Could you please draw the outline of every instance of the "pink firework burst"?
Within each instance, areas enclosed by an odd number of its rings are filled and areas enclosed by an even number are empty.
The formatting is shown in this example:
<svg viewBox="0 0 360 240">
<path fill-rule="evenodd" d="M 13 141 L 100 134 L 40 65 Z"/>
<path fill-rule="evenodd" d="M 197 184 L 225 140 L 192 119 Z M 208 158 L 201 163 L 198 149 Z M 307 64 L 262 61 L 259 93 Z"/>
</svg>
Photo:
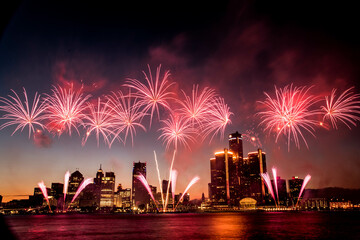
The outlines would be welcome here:
<svg viewBox="0 0 360 240">
<path fill-rule="evenodd" d="M 331 95 L 325 97 L 326 105 L 321 107 L 322 111 L 325 112 L 323 119 L 323 121 L 328 118 L 331 122 L 333 127 L 337 129 L 337 122 L 339 121 L 343 123 L 351 130 L 350 124 L 356 126 L 356 121 L 360 121 L 359 113 L 360 115 L 360 94 L 354 94 L 354 86 L 345 91 L 336 99 L 336 89 L 333 89 Z"/>
<path fill-rule="evenodd" d="M 292 139 L 298 148 L 300 148 L 300 143 L 299 139 L 300 137 L 308 148 L 308 144 L 301 130 L 305 130 L 315 137 L 314 133 L 315 131 L 314 127 L 318 125 L 318 122 L 311 118 L 319 112 L 316 110 L 310 110 L 310 107 L 314 105 L 318 101 L 316 97 L 309 94 L 310 87 L 293 87 L 292 85 L 288 85 L 281 89 L 277 89 L 275 85 L 275 91 L 276 97 L 272 98 L 269 94 L 265 93 L 266 97 L 266 100 L 259 103 L 264 104 L 268 111 L 258 112 L 262 120 L 260 125 L 265 124 L 265 130 L 273 131 L 272 130 L 277 131 L 276 142 L 281 134 L 285 135 L 288 140 L 288 150 L 290 150 L 290 143 Z"/>
<path fill-rule="evenodd" d="M 165 120 L 161 120 L 166 125 L 158 130 L 163 132 L 162 133 L 159 137 L 158 139 L 162 139 L 165 144 L 166 142 L 166 149 L 168 149 L 169 148 L 171 144 L 173 144 L 175 149 L 176 150 L 179 144 L 181 144 L 190 149 L 190 147 L 188 143 L 188 141 L 195 142 L 195 138 L 191 135 L 196 133 L 195 132 L 195 131 L 186 119 L 182 116 L 176 116 L 170 115 L 170 118 Z"/>
<path fill-rule="evenodd" d="M 30 139 L 31 133 L 35 133 L 35 126 L 44 129 L 44 125 L 40 121 L 44 119 L 42 114 L 46 109 L 46 105 L 40 101 L 40 95 L 36 93 L 33 100 L 32 105 L 30 105 L 26 91 L 23 87 L 23 92 L 25 99 L 24 103 L 15 91 L 11 90 L 15 96 L 8 95 L 9 99 L 0 96 L 0 103 L 3 103 L 5 105 L 0 106 L 0 110 L 6 113 L 0 119 L 9 120 L 0 126 L 0 130 L 6 127 L 13 125 L 17 125 L 12 135 L 18 130 L 22 131 L 27 125 L 29 129 L 29 137 Z"/>
<path fill-rule="evenodd" d="M 259 137 L 259 134 L 255 132 L 252 130 L 246 130 L 244 134 L 242 135 L 244 140 L 248 142 L 254 146 L 260 148 L 262 148 L 262 144 Z"/>
<path fill-rule="evenodd" d="M 83 124 L 83 120 L 84 116 L 83 112 L 86 106 L 85 103 L 90 97 L 90 95 L 83 95 L 80 88 L 80 91 L 76 91 L 71 87 L 66 89 L 59 86 L 52 89 L 52 95 L 47 95 L 46 101 L 47 105 L 47 112 L 46 116 L 50 121 L 48 124 L 48 128 L 52 131 L 56 131 L 59 136 L 65 131 L 69 132 L 69 135 L 71 135 L 72 127 L 80 134 L 78 130 L 78 125 Z"/>
<path fill-rule="evenodd" d="M 182 90 L 185 100 L 183 101 L 179 101 L 182 106 L 180 110 L 191 122 L 194 126 L 196 124 L 201 127 L 206 120 L 210 110 L 212 106 L 212 102 L 216 95 L 215 90 L 210 88 L 206 87 L 199 93 L 199 85 L 193 85 L 192 93 L 190 97 Z"/>
<path fill-rule="evenodd" d="M 109 102 L 101 102 L 99 97 L 96 106 L 94 104 L 88 103 L 88 108 L 90 113 L 84 116 L 84 125 L 87 130 L 86 136 L 83 141 L 83 145 L 85 144 L 88 138 L 93 131 L 95 133 L 97 141 L 97 145 L 99 146 L 99 140 L 102 135 L 104 142 L 110 146 L 110 139 L 111 135 L 115 135 L 114 131 L 112 130 L 114 126 L 115 120 L 113 115 L 112 108 L 109 106 Z"/>
<path fill-rule="evenodd" d="M 124 86 L 132 88 L 136 90 L 136 97 L 140 98 L 139 104 L 144 106 L 144 112 L 148 112 L 150 109 L 150 127 L 152 122 L 154 112 L 156 111 L 159 119 L 160 119 L 159 106 L 163 106 L 165 108 L 170 110 L 168 101 L 172 99 L 174 94 L 168 89 L 175 83 L 171 83 L 167 80 L 170 75 L 170 71 L 168 69 L 160 80 L 160 76 L 161 64 L 157 68 L 156 75 L 154 80 L 152 75 L 150 66 L 148 64 L 148 68 L 149 72 L 148 75 L 143 71 L 146 80 L 145 84 L 136 79 L 129 79 Z"/>
<path fill-rule="evenodd" d="M 124 95 L 121 91 L 116 92 L 118 93 L 113 92 L 113 94 L 108 97 L 110 106 L 113 112 L 114 122 L 113 127 L 114 125 L 114 130 L 115 136 L 110 144 L 111 145 L 115 139 L 121 139 L 120 134 L 124 132 L 124 145 L 126 144 L 126 140 L 129 134 L 130 134 L 133 146 L 133 139 L 136 134 L 136 128 L 140 128 L 146 131 L 146 129 L 141 123 L 142 119 L 147 114 L 141 110 L 136 97 L 132 96 L 130 90 L 128 95 Z"/>
<path fill-rule="evenodd" d="M 213 100 L 208 112 L 209 113 L 206 119 L 206 122 L 204 126 L 204 138 L 213 132 L 210 143 L 216 134 L 220 133 L 221 139 L 223 139 L 225 130 L 227 125 L 231 123 L 230 116 L 233 115 L 233 114 L 228 106 L 225 102 L 223 98 L 219 97 L 218 97 Z"/>
</svg>

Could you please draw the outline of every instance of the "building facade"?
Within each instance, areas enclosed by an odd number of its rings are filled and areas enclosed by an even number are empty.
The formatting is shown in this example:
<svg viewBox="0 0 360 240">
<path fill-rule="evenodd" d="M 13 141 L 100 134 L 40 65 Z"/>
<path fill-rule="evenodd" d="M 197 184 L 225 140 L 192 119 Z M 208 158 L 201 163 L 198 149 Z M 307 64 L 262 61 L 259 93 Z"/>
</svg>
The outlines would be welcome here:
<svg viewBox="0 0 360 240">
<path fill-rule="evenodd" d="M 132 204 L 137 207 L 144 204 L 145 205 L 149 203 L 150 198 L 148 193 L 146 189 L 141 182 L 137 177 L 141 175 L 143 175 L 146 179 L 146 162 L 144 163 L 140 162 L 134 162 L 133 164 L 132 185 Z"/>
</svg>

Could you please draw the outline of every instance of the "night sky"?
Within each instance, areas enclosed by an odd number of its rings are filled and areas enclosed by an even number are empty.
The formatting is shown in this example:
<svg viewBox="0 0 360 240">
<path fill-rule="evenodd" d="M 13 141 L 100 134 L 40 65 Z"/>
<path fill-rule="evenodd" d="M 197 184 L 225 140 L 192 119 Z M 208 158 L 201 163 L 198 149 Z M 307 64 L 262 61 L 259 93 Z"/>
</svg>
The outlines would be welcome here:
<svg viewBox="0 0 360 240">
<path fill-rule="evenodd" d="M 141 71 L 146 69 L 148 63 L 154 71 L 162 63 L 162 69 L 171 71 L 170 81 L 176 82 L 175 91 L 190 91 L 193 84 L 214 88 L 223 97 L 233 113 L 232 124 L 227 127 L 224 140 L 217 136 L 209 145 L 209 141 L 192 145 L 191 151 L 183 148 L 179 149 L 174 168 L 179 171 L 177 192 L 182 192 L 191 178 L 197 175 L 202 179 L 190 190 L 191 198 L 200 198 L 202 193 L 208 194 L 207 185 L 210 180 L 210 159 L 215 151 L 228 147 L 226 136 L 235 131 L 242 133 L 249 129 L 258 133 L 267 157 L 268 170 L 275 165 L 281 178 L 289 179 L 293 176 L 305 177 L 308 173 L 312 175 L 309 188 L 333 187 L 360 188 L 360 127 L 354 127 L 350 130 L 341 124 L 338 130 L 316 128 L 316 138 L 305 133 L 309 149 L 302 142 L 299 150 L 293 144 L 289 150 L 283 137 L 276 144 L 274 134 L 264 133 L 256 113 L 262 109 L 258 102 L 265 99 L 263 92 L 274 93 L 274 85 L 281 87 L 292 83 L 296 86 L 314 86 L 311 92 L 320 96 L 328 95 L 334 87 L 342 91 L 354 85 L 356 92 L 360 92 L 359 44 L 358 25 L 360 18 L 356 7 L 348 3 L 331 4 L 326 1 L 239 1 L 204 2 L 196 4 L 185 1 L 116 3 L 108 1 L 92 3 L 85 1 L 26 1 L 0 7 L 1 22 L 0 29 L 0 96 L 8 96 L 11 88 L 20 93 L 25 86 L 32 99 L 35 92 L 49 93 L 53 85 L 71 83 L 81 86 L 95 98 L 120 88 L 127 78 L 143 79 Z M 79 170 L 86 177 L 94 177 L 101 163 L 104 171 L 114 171 L 116 175 L 116 184 L 121 183 L 125 187 L 131 187 L 132 161 L 146 161 L 148 166 L 147 178 L 150 184 L 157 185 L 153 149 L 157 152 L 163 178 L 167 178 L 172 152 L 167 150 L 158 139 L 160 124 L 156 121 L 146 132 L 139 130 L 133 144 L 114 144 L 110 150 L 103 144 L 97 147 L 95 137 L 91 138 L 85 146 L 81 146 L 81 136 L 64 134 L 60 138 L 48 136 L 52 140 L 39 143 L 29 139 L 26 131 L 12 135 L 13 127 L 0 131 L 0 194 L 5 197 L 4 201 L 22 197 L 13 195 L 32 194 L 34 188 L 42 179 L 49 188 L 52 182 L 63 182 L 64 172 Z M 257 149 L 245 141 L 244 154 Z M 166 118 L 167 114 L 163 112 L 160 118 Z"/>
</svg>

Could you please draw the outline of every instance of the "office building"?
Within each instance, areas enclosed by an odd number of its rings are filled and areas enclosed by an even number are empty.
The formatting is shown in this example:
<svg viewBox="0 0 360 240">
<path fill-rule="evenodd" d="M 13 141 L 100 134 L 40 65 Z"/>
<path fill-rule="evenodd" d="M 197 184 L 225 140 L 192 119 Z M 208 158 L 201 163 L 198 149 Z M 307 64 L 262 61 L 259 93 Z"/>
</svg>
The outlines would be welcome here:
<svg viewBox="0 0 360 240">
<path fill-rule="evenodd" d="M 238 205 L 238 194 L 239 180 L 237 170 L 237 162 L 236 158 L 232 152 L 225 148 L 224 151 L 220 151 L 215 153 L 215 158 L 210 159 L 211 178 L 211 182 L 209 185 L 209 197 L 211 201 L 214 205 Z"/>
<path fill-rule="evenodd" d="M 299 176 L 293 176 L 292 179 L 288 180 L 289 186 L 289 194 L 291 199 L 294 205 L 296 203 L 298 199 L 299 194 L 304 180 L 299 178 L 297 177 Z"/>
<path fill-rule="evenodd" d="M 132 185 L 132 202 L 133 206 L 137 207 L 144 204 L 145 205 L 149 203 L 150 198 L 148 193 L 146 189 L 141 182 L 137 177 L 141 175 L 143 175 L 146 179 L 146 163 L 143 163 L 139 161 L 140 162 L 134 162 L 133 164 Z"/>
<path fill-rule="evenodd" d="M 265 204 L 266 191 L 264 182 L 261 177 L 260 173 L 266 173 L 266 154 L 260 149 L 257 151 L 248 153 L 248 157 L 243 159 L 244 160 L 241 169 L 240 181 L 241 197 L 242 198 L 248 197 L 256 200 L 258 205 L 261 204 Z"/>
<path fill-rule="evenodd" d="M 114 200 L 115 180 L 115 176 L 114 172 L 106 172 L 105 175 L 106 176 L 102 178 L 102 182 L 100 200 L 100 208 L 105 208 L 103 207 L 112 208 L 114 205 Z"/>
</svg>

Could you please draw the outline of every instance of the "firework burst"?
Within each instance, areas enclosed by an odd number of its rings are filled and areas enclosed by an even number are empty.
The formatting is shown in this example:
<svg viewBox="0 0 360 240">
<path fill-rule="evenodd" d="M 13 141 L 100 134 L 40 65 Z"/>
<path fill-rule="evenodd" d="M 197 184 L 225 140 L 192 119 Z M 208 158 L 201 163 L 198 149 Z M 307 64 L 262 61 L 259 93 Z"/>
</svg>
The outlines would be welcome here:
<svg viewBox="0 0 360 240">
<path fill-rule="evenodd" d="M 113 92 L 113 94 L 108 97 L 110 106 L 113 112 L 114 122 L 114 128 L 115 136 L 110 144 L 111 145 L 115 139 L 120 139 L 120 133 L 124 132 L 124 145 L 126 144 L 126 140 L 129 134 L 131 136 L 132 144 L 133 146 L 133 139 L 136 134 L 136 128 L 142 129 L 146 132 L 146 128 L 141 124 L 142 119 L 147 114 L 141 110 L 136 97 L 132 96 L 130 90 L 128 95 L 124 95 L 121 91 L 116 92 L 118 93 Z"/>
<path fill-rule="evenodd" d="M 159 107 L 162 106 L 170 111 L 170 107 L 168 101 L 173 99 L 174 92 L 169 91 L 169 88 L 175 83 L 171 83 L 167 80 L 170 75 L 170 70 L 166 71 L 161 80 L 160 81 L 160 76 L 161 64 L 157 68 L 156 75 L 154 80 L 152 75 L 150 66 L 148 65 L 149 74 L 146 74 L 144 70 L 143 73 L 146 80 L 145 84 L 136 79 L 129 79 L 127 83 L 123 86 L 126 86 L 136 90 L 136 97 L 140 98 L 139 104 L 144 106 L 144 112 L 148 112 L 150 109 L 150 127 L 151 125 L 154 113 L 156 110 L 159 120 L 160 118 Z"/>
<path fill-rule="evenodd" d="M 262 144 L 259 137 L 259 134 L 255 132 L 252 130 L 246 130 L 244 134 L 242 134 L 244 140 L 248 142 L 254 146 L 255 147 L 262 148 Z"/>
<path fill-rule="evenodd" d="M 206 122 L 204 126 L 204 138 L 213 132 L 210 142 L 211 142 L 215 135 L 217 135 L 219 132 L 222 140 L 224 137 L 224 132 L 227 125 L 231 123 L 230 116 L 233 115 L 233 114 L 228 106 L 225 102 L 223 98 L 218 97 L 213 100 L 208 112 L 209 114 L 207 117 Z"/>
<path fill-rule="evenodd" d="M 170 115 L 170 118 L 166 120 L 162 120 L 162 122 L 166 125 L 158 130 L 163 132 L 162 133 L 159 137 L 158 139 L 162 139 L 165 144 L 166 142 L 166 149 L 167 149 L 173 144 L 174 146 L 175 151 L 180 143 L 189 149 L 190 149 L 190 147 L 188 143 L 188 141 L 195 142 L 195 138 L 191 134 L 195 134 L 195 130 L 194 130 L 186 119 L 182 116 L 176 116 Z"/>
<path fill-rule="evenodd" d="M 9 120 L 0 126 L 0 130 L 9 126 L 13 125 L 17 125 L 12 135 L 18 130 L 22 131 L 27 125 L 29 129 L 29 137 L 30 139 L 31 133 L 35 133 L 35 126 L 44 129 L 44 126 L 41 122 L 44 118 L 42 114 L 46 109 L 46 105 L 40 101 L 40 94 L 35 93 L 34 99 L 32 105 L 30 105 L 25 87 L 23 91 L 25 101 L 23 102 L 15 91 L 11 90 L 15 96 L 8 95 L 9 99 L 0 97 L 0 103 L 3 103 L 5 105 L 0 106 L 0 110 L 6 113 L 0 119 Z"/>
<path fill-rule="evenodd" d="M 360 115 L 360 94 L 356 94 L 353 92 L 354 88 L 353 86 L 345 91 L 336 99 L 336 89 L 333 89 L 331 95 L 325 97 L 326 106 L 322 106 L 321 108 L 324 113 L 323 121 L 327 119 L 331 121 L 333 128 L 337 129 L 337 122 L 339 121 L 343 123 L 351 130 L 350 124 L 356 126 L 356 121 L 360 121 L 359 113 Z"/>
<path fill-rule="evenodd" d="M 65 131 L 69 132 L 70 136 L 73 128 L 74 128 L 80 136 L 78 126 L 83 124 L 84 113 L 83 112 L 86 106 L 85 103 L 90 97 L 90 95 L 83 95 L 82 90 L 76 91 L 71 87 L 66 89 L 59 86 L 52 89 L 52 95 L 47 95 L 46 101 L 47 105 L 46 117 L 50 120 L 48 127 L 51 131 L 55 131 L 59 136 Z"/>
<path fill-rule="evenodd" d="M 212 101 L 216 95 L 214 90 L 210 88 L 206 87 L 199 93 L 199 85 L 193 85 L 192 93 L 190 97 L 182 90 L 185 100 L 183 101 L 179 101 L 182 107 L 180 110 L 189 120 L 194 125 L 196 124 L 201 127 L 206 120 L 210 110 L 212 106 Z"/>
<path fill-rule="evenodd" d="M 318 101 L 316 97 L 309 94 L 310 87 L 294 87 L 291 85 L 287 85 L 282 89 L 278 89 L 275 87 L 276 98 L 272 98 L 269 94 L 265 93 L 266 97 L 266 100 L 260 103 L 264 105 L 269 110 L 257 113 L 259 114 L 262 120 L 260 125 L 265 124 L 265 130 L 273 131 L 272 130 L 277 131 L 276 142 L 281 134 L 286 135 L 288 142 L 288 150 L 290 150 L 290 143 L 292 139 L 298 148 L 300 148 L 300 143 L 299 138 L 303 140 L 306 146 L 309 147 L 302 132 L 303 129 L 314 136 L 315 129 L 313 128 L 319 123 L 312 119 L 314 115 L 318 114 L 318 110 L 310 110 L 310 107 L 314 105 Z"/>
<path fill-rule="evenodd" d="M 105 144 L 110 145 L 110 136 L 115 134 L 112 129 L 113 129 L 115 121 L 113 114 L 112 109 L 109 105 L 109 102 L 103 103 L 98 97 L 97 106 L 93 105 L 95 104 L 88 103 L 88 108 L 90 111 L 90 113 L 85 115 L 84 120 L 84 125 L 87 130 L 86 132 L 86 136 L 83 141 L 83 145 L 85 144 L 88 138 L 93 131 L 95 133 L 97 141 L 97 145 L 99 146 L 99 140 L 101 135 L 104 140 Z"/>
</svg>

